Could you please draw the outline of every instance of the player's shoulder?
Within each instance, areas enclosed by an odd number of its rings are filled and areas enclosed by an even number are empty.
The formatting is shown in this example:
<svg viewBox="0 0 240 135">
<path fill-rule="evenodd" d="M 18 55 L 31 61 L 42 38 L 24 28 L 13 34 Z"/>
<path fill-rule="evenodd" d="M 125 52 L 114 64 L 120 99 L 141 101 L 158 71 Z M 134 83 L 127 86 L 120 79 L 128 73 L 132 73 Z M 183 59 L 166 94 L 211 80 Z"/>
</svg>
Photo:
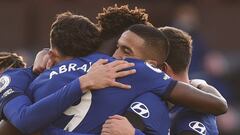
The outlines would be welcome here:
<svg viewBox="0 0 240 135">
<path fill-rule="evenodd" d="M 0 75 L 2 76 L 7 75 L 11 75 L 12 76 L 17 75 L 19 77 L 22 75 L 27 75 L 34 76 L 33 71 L 32 73 L 32 68 L 13 68 L 9 69 L 5 71 Z"/>
<path fill-rule="evenodd" d="M 81 58 L 81 59 L 89 61 L 95 62 L 100 59 L 107 59 L 111 61 L 112 61 L 116 60 L 112 57 L 103 53 L 97 52 L 95 52 L 87 56 Z"/>
<path fill-rule="evenodd" d="M 136 69 L 139 74 L 138 70 L 139 71 L 140 71 L 141 74 L 145 74 L 144 73 L 153 75 L 156 74 L 160 74 L 158 73 L 162 74 L 163 73 L 162 70 L 156 67 L 152 64 L 148 62 L 141 60 L 133 58 L 126 58 L 128 59 L 124 59 L 127 61 L 135 64 L 134 68 Z"/>
<path fill-rule="evenodd" d="M 212 135 L 218 134 L 217 124 L 216 123 L 216 119 L 214 115 L 202 113 L 196 112 L 187 108 L 179 107 L 174 107 L 175 111 L 171 111 L 170 115 L 171 119 L 172 123 L 171 130 L 174 132 L 191 131 L 198 134 L 214 134 Z M 172 118 L 171 116 L 175 115 Z M 175 112 L 177 114 L 174 114 Z"/>
<path fill-rule="evenodd" d="M 23 68 L 11 68 L 6 70 L 1 74 L 5 74 L 15 72 L 23 71 L 25 69 Z"/>
</svg>

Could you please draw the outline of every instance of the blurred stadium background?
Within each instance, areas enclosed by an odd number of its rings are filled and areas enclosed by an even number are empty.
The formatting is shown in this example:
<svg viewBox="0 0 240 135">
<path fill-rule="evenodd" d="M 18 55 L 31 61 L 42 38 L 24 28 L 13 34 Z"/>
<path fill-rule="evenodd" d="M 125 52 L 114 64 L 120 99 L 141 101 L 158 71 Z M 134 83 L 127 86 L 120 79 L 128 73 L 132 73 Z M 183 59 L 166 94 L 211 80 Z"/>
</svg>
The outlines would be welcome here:
<svg viewBox="0 0 240 135">
<path fill-rule="evenodd" d="M 149 16 L 150 21 L 157 27 L 168 25 L 180 28 L 190 33 L 193 38 L 193 45 L 194 49 L 193 54 L 193 58 L 190 72 L 191 74 L 191 78 L 200 78 L 205 79 L 211 84 L 218 88 L 228 101 L 229 105 L 229 109 L 228 113 L 218 117 L 218 122 L 221 135 L 239 135 L 240 131 L 239 127 L 240 123 L 240 98 L 240 78 L 240 49 L 239 38 L 240 26 L 240 0 L 152 0 L 38 0 L 0 0 L 0 51 L 7 51 L 16 52 L 24 57 L 25 61 L 30 65 L 32 64 L 35 53 L 42 48 L 49 46 L 49 34 L 50 26 L 56 14 L 66 11 L 71 11 L 74 13 L 81 14 L 88 17 L 94 22 L 98 12 L 102 11 L 103 7 L 111 6 L 116 3 L 119 5 L 128 4 L 132 8 L 136 7 L 145 8 Z"/>
</svg>

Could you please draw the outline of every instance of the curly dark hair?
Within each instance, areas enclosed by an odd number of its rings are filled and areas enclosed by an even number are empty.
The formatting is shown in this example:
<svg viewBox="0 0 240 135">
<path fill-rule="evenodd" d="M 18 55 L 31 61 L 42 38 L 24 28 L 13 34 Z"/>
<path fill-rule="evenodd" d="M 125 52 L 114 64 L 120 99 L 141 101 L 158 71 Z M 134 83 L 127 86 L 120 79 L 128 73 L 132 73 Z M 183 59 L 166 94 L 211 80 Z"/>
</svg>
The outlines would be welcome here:
<svg viewBox="0 0 240 135">
<path fill-rule="evenodd" d="M 187 33 L 179 29 L 173 27 L 169 27 L 168 26 L 164 27 L 160 27 L 159 30 L 160 30 L 165 34 L 168 39 L 169 43 L 169 53 L 168 57 L 166 61 L 168 63 L 175 73 L 179 73 L 188 69 L 191 60 L 192 52 L 192 40 L 191 36 Z"/>
<path fill-rule="evenodd" d="M 21 68 L 26 67 L 26 63 L 23 60 L 23 58 L 15 53 L 5 52 L 0 52 L 0 70 L 5 70 L 9 68 Z"/>
<path fill-rule="evenodd" d="M 117 37 L 121 35 L 126 29 L 132 25 L 137 24 L 153 25 L 148 21 L 148 14 L 145 13 L 145 9 L 142 9 L 135 7 L 135 9 L 131 10 L 129 9 L 128 5 L 125 5 L 118 7 L 116 3 L 114 6 L 109 6 L 107 9 L 103 8 L 103 12 L 98 14 L 97 18 L 96 16 L 98 22 L 97 25 L 100 28 L 101 32 L 101 38 L 104 39 L 108 39 L 113 37 Z"/>
<path fill-rule="evenodd" d="M 100 40 L 99 35 L 100 37 L 100 32 L 96 25 L 93 23 L 87 18 L 83 16 L 79 15 L 75 15 L 70 12 L 64 12 L 66 13 L 59 14 L 56 19 L 51 26 L 50 41 L 52 47 L 57 49 L 61 54 L 65 56 L 80 57 L 85 56 L 93 52 L 98 48 L 100 44 Z"/>
</svg>

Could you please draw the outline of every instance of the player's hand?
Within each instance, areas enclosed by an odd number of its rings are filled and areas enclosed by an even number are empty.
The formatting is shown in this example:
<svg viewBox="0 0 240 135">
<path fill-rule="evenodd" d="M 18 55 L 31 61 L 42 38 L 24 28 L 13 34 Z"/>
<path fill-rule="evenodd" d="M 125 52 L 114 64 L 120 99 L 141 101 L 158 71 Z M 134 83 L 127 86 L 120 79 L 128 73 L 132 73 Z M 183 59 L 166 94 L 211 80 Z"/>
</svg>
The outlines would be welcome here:
<svg viewBox="0 0 240 135">
<path fill-rule="evenodd" d="M 208 85 L 206 81 L 201 79 L 192 79 L 191 81 L 190 79 L 190 84 L 195 87 L 200 89 L 204 86 L 207 86 Z"/>
<path fill-rule="evenodd" d="M 113 62 L 109 63 L 108 62 L 107 60 L 101 59 L 94 63 L 87 74 L 81 77 L 80 76 L 80 80 L 81 88 L 87 85 L 88 88 L 87 89 L 95 90 L 96 89 L 100 89 L 108 87 L 117 87 L 125 89 L 128 89 L 132 87 L 129 85 L 120 83 L 116 81 L 116 78 L 120 78 L 123 77 L 136 73 L 136 71 L 135 69 L 127 70 L 123 70 L 134 66 L 134 63 L 130 63 L 123 60 L 117 60 Z"/>
<path fill-rule="evenodd" d="M 38 52 L 34 61 L 33 68 L 33 72 L 37 74 L 38 74 L 42 73 L 45 69 L 51 68 L 49 67 L 53 66 L 53 63 L 52 63 L 48 54 L 49 50 L 50 49 L 46 48 Z"/>
<path fill-rule="evenodd" d="M 134 135 L 135 133 L 135 129 L 127 119 L 128 118 L 118 115 L 113 115 L 115 116 L 110 116 L 108 120 L 106 120 L 102 128 L 101 135 Z"/>
</svg>

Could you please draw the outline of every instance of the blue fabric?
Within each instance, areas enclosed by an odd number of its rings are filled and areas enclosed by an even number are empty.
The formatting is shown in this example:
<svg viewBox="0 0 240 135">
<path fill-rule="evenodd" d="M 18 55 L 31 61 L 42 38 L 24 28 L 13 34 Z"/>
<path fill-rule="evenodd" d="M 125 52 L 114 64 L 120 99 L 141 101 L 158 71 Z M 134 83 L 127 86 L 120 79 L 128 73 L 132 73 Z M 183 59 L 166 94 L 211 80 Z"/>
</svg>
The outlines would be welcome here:
<svg viewBox="0 0 240 135">
<path fill-rule="evenodd" d="M 173 87 L 177 83 L 160 70 L 152 67 L 152 66 L 139 60 L 133 59 L 127 59 L 127 61 L 135 63 L 136 74 L 123 78 L 117 80 L 120 82 L 132 85 L 132 89 L 127 90 L 111 87 L 101 90 L 90 92 L 83 95 L 81 92 L 78 77 L 84 75 L 88 70 L 92 64 L 101 58 L 106 58 L 110 61 L 114 61 L 115 59 L 100 53 L 95 53 L 84 58 L 77 58 L 59 63 L 52 68 L 43 72 L 32 82 L 27 90 L 24 90 L 26 95 L 17 96 L 7 103 L 4 108 L 4 113 L 8 120 L 20 130 L 24 133 L 32 133 L 40 129 L 44 129 L 50 124 L 61 130 L 64 129 L 70 132 L 81 133 L 100 134 L 102 125 L 109 116 L 116 114 L 123 114 L 127 109 L 130 103 L 137 97 L 147 92 L 152 92 L 160 97 L 166 97 Z M 13 83 L 13 86 L 18 84 Z"/>
<path fill-rule="evenodd" d="M 145 94 L 144 94 L 135 99 L 133 103 L 131 105 L 128 110 L 130 112 L 132 112 L 139 116 L 142 120 L 144 124 L 144 128 L 145 127 L 143 132 L 146 134 L 153 135 L 167 135 L 170 127 L 170 119 L 168 113 L 168 108 L 165 102 L 158 97 L 154 94 L 152 93 L 147 93 Z"/>
<path fill-rule="evenodd" d="M 175 135 L 180 133 L 184 131 L 188 131 L 192 132 L 196 134 L 203 135 L 217 135 L 219 134 L 216 122 L 216 117 L 210 114 L 199 113 L 186 108 L 185 108 L 178 106 L 173 107 L 170 112 L 171 122 L 171 135 Z"/>
</svg>

